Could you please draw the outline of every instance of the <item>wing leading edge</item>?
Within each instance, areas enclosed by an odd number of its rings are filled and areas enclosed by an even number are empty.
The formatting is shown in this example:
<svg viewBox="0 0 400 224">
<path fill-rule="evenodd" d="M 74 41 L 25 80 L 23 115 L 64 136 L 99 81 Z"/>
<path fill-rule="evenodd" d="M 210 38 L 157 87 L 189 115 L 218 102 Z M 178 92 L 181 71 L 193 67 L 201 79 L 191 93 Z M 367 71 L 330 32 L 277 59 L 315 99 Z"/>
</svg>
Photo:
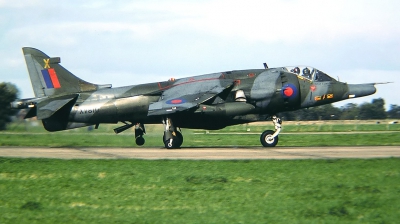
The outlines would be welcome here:
<svg viewBox="0 0 400 224">
<path fill-rule="evenodd" d="M 164 91 L 161 96 L 159 101 L 150 105 L 149 107 L 148 116 L 161 115 L 165 115 L 187 110 L 193 108 L 206 101 L 214 97 L 233 85 L 234 85 L 234 80 L 230 79 L 221 79 L 220 74 L 216 77 L 203 77 L 199 79 L 192 78 L 182 79 L 178 81 L 170 88 Z"/>
</svg>

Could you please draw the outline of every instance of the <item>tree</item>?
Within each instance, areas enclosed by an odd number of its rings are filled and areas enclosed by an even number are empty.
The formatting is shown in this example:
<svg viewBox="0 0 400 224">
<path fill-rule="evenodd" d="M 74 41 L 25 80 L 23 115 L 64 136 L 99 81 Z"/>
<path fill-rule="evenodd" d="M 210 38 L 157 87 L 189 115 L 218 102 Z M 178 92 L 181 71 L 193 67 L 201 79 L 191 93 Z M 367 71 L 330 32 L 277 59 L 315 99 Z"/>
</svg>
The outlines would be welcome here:
<svg viewBox="0 0 400 224">
<path fill-rule="evenodd" d="M 297 116 L 296 112 L 298 111 L 284 111 L 286 112 L 282 112 L 278 113 L 278 116 L 282 118 L 282 120 L 287 121 L 293 121 L 298 120 L 296 114 Z"/>
<path fill-rule="evenodd" d="M 10 117 L 16 113 L 18 111 L 10 109 L 10 103 L 16 99 L 18 95 L 19 92 L 17 88 L 14 84 L 5 82 L 1 82 L 3 83 L 0 83 L 0 130 L 5 130 L 6 128 L 6 124 L 10 122 L 11 121 Z"/>
<path fill-rule="evenodd" d="M 341 109 L 337 108 L 330 104 L 326 104 L 321 106 L 303 109 L 297 110 L 298 111 L 282 112 L 277 115 L 281 117 L 285 120 L 335 120 L 339 119 L 341 113 Z"/>
<path fill-rule="evenodd" d="M 390 118 L 395 119 L 400 119 L 400 106 L 393 104 L 389 106 L 391 107 L 390 108 L 387 112 L 387 116 Z"/>
<path fill-rule="evenodd" d="M 358 119 L 359 112 L 359 108 L 357 104 L 352 103 L 348 103 L 343 107 L 341 107 L 341 114 L 340 119 L 343 120 L 353 120 Z"/>
<path fill-rule="evenodd" d="M 331 104 L 328 104 L 320 106 L 313 108 L 318 117 L 318 120 L 338 120 L 341 114 L 341 110 L 340 109 L 335 107 Z"/>
<path fill-rule="evenodd" d="M 376 99 L 374 99 L 373 98 L 372 103 L 365 103 L 360 106 L 359 111 L 359 118 L 362 119 L 386 119 L 386 114 L 384 106 L 385 104 L 384 99 L 380 98 Z"/>
</svg>

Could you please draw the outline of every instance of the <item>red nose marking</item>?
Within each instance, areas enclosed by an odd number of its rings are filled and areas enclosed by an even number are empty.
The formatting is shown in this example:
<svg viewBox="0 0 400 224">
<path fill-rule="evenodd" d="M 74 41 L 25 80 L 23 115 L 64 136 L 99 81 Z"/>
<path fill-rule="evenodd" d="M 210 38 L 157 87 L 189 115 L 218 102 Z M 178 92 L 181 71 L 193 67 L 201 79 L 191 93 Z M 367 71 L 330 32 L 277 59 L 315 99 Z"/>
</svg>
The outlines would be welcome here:
<svg viewBox="0 0 400 224">
<path fill-rule="evenodd" d="M 316 86 L 315 85 L 311 85 L 310 87 L 311 91 L 315 92 L 314 91 L 316 90 Z"/>
<path fill-rule="evenodd" d="M 284 95 L 288 97 L 292 96 L 294 92 L 292 88 L 290 87 L 286 87 L 284 91 Z"/>
</svg>

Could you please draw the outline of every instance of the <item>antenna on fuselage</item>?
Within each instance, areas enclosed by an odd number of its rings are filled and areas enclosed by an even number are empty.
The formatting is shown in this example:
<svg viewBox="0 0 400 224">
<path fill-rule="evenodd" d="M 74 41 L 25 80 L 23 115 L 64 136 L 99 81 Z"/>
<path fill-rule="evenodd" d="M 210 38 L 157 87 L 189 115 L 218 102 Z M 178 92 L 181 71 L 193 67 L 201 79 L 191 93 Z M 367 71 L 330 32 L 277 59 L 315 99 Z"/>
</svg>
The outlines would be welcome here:
<svg viewBox="0 0 400 224">
<path fill-rule="evenodd" d="M 267 63 L 263 63 L 265 69 L 268 69 L 268 67 Z"/>
</svg>

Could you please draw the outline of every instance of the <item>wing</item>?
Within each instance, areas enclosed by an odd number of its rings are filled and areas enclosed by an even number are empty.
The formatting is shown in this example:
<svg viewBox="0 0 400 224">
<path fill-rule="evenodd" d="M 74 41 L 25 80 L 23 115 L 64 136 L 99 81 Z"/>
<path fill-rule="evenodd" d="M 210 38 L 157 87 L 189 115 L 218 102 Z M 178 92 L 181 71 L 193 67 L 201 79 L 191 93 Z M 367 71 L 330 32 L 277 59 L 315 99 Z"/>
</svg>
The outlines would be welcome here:
<svg viewBox="0 0 400 224">
<path fill-rule="evenodd" d="M 182 79 L 178 81 L 171 87 L 164 91 L 158 102 L 154 103 L 149 106 L 148 116 L 157 115 L 165 115 L 181 111 L 187 110 L 191 108 L 195 107 L 204 102 L 212 98 L 233 85 L 234 85 L 234 80 L 230 79 L 222 79 L 218 77 L 206 77 L 190 78 Z"/>
</svg>

